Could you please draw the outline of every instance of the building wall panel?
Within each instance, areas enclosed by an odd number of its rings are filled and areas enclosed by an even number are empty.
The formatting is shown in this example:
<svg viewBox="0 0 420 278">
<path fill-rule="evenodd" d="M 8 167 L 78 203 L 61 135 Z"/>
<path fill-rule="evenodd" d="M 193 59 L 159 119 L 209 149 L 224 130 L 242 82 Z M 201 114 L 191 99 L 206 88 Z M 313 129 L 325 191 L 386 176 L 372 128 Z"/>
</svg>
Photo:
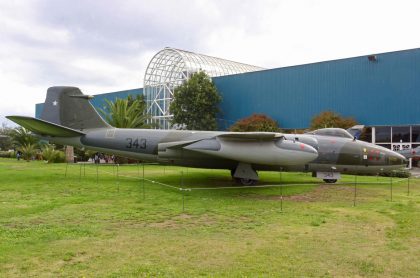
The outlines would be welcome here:
<svg viewBox="0 0 420 278">
<path fill-rule="evenodd" d="M 212 78 L 224 98 L 220 109 L 224 112 L 220 117 L 230 123 L 254 113 L 263 113 L 275 118 L 283 128 L 304 128 L 309 126 L 311 118 L 323 111 L 330 110 L 337 112 L 345 116 L 352 116 L 359 122 L 366 125 L 404 125 L 420 123 L 420 49 L 415 49 L 375 55 L 378 61 L 369 61 L 368 56 L 358 57 L 269 70 Z"/>
</svg>

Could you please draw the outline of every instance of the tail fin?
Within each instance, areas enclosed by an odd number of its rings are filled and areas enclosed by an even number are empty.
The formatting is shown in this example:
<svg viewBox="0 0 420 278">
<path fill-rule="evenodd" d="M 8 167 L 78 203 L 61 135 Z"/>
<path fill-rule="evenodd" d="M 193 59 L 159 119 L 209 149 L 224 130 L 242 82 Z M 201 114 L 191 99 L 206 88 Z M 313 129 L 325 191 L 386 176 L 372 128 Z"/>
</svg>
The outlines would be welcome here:
<svg viewBox="0 0 420 278">
<path fill-rule="evenodd" d="M 73 87 L 50 87 L 47 92 L 47 95 L 42 113 L 40 117 L 43 120 L 73 129 L 80 130 L 98 128 L 106 128 L 111 126 L 105 122 L 94 108 L 88 100 L 93 96 L 84 95 L 79 88 Z"/>
</svg>

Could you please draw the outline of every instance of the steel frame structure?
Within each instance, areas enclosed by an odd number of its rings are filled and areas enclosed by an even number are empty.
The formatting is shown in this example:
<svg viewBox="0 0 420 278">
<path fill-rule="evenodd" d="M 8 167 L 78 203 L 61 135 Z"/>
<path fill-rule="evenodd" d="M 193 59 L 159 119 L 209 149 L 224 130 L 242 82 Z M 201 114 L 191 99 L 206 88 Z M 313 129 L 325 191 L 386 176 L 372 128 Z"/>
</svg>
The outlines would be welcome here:
<svg viewBox="0 0 420 278">
<path fill-rule="evenodd" d="M 152 121 L 158 124 L 159 128 L 164 129 L 171 129 L 171 119 L 173 115 L 170 114 L 169 107 L 174 95 L 175 88 L 184 82 L 194 73 L 201 70 L 205 71 L 210 77 L 220 76 L 247 72 L 263 70 L 264 68 L 204 55 L 182 50 L 167 47 L 157 53 L 149 63 L 145 73 L 144 82 L 144 93 L 147 105 L 147 113 L 152 115 Z"/>
</svg>

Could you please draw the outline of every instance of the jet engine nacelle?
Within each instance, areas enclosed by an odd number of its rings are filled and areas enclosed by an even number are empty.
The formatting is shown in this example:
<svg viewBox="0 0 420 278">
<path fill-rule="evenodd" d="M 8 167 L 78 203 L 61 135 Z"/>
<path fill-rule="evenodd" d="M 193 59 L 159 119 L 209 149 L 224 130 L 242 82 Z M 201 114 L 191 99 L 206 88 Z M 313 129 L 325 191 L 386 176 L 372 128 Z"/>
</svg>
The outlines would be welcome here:
<svg viewBox="0 0 420 278">
<path fill-rule="evenodd" d="M 292 165 L 305 164 L 312 161 L 318 157 L 318 153 L 316 149 L 304 143 L 287 140 L 283 138 L 275 140 L 242 140 L 222 138 L 216 138 L 212 139 L 199 141 L 184 147 L 185 149 L 222 158 L 228 159 L 251 164 L 278 165 L 287 166 Z"/>
</svg>

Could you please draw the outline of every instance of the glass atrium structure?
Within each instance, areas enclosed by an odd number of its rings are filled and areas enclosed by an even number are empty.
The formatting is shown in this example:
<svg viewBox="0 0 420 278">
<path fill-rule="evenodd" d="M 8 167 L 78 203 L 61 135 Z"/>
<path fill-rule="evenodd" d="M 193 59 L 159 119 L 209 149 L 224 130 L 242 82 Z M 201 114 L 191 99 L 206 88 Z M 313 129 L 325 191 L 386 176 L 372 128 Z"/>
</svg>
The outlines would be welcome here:
<svg viewBox="0 0 420 278">
<path fill-rule="evenodd" d="M 152 121 L 158 123 L 160 129 L 168 129 L 172 127 L 170 121 L 172 116 L 169 111 L 169 106 L 173 98 L 174 89 L 185 81 L 194 73 L 201 70 L 205 71 L 210 77 L 220 76 L 247 72 L 263 70 L 263 68 L 232 61 L 172 48 L 165 48 L 156 54 L 150 62 L 146 70 L 144 80 L 144 93 L 147 105 L 147 113 L 152 115 Z"/>
</svg>

